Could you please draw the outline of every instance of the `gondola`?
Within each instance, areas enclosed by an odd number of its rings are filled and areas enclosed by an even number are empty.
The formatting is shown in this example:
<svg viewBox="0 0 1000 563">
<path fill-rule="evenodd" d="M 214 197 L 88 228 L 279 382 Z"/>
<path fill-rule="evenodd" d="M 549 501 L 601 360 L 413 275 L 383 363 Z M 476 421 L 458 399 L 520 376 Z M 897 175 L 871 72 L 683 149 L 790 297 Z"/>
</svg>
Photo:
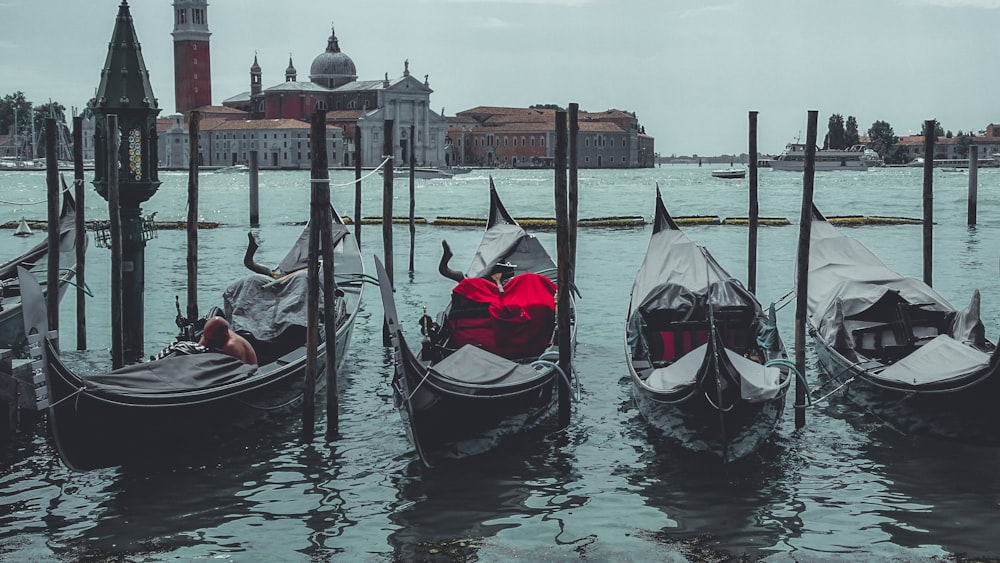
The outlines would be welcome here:
<svg viewBox="0 0 1000 563">
<path fill-rule="evenodd" d="M 485 453 L 552 423 L 558 408 L 558 384 L 572 374 L 562 374 L 558 366 L 555 303 L 557 272 L 555 265 L 538 240 L 527 233 L 506 211 L 491 181 L 488 225 L 465 276 L 454 271 L 447 276 L 457 281 L 449 301 L 435 321 L 425 314 L 419 321 L 424 338 L 416 355 L 409 347 L 398 318 L 390 282 L 381 261 L 376 260 L 385 315 L 394 350 L 395 366 L 392 384 L 395 403 L 419 458 L 428 466 Z M 575 343 L 575 318 L 572 295 L 570 299 L 570 341 Z M 451 255 L 446 244 L 441 266 L 442 274 Z"/>
<path fill-rule="evenodd" d="M 657 187 L 652 237 L 633 284 L 625 328 L 626 357 L 638 410 L 648 423 L 685 449 L 713 454 L 728 463 L 753 453 L 771 435 L 782 414 L 790 378 L 786 352 L 776 329 L 773 305 L 766 314 L 757 299 L 740 282 L 729 275 L 705 248 L 695 244 L 681 231 L 666 210 Z"/>
<path fill-rule="evenodd" d="M 204 318 L 191 325 L 181 317 L 178 305 L 178 324 L 182 329 L 177 341 L 148 361 L 107 372 L 85 375 L 78 374 L 62 360 L 52 339 L 46 338 L 39 354 L 45 362 L 50 430 L 61 458 L 68 467 L 80 471 L 105 467 L 198 461 L 226 444 L 252 440 L 256 432 L 267 432 L 276 415 L 287 414 L 303 402 L 306 379 L 307 291 L 308 240 L 310 224 L 298 239 L 273 276 L 254 273 L 230 285 L 223 294 L 223 308 L 213 307 L 206 316 L 224 316 L 231 329 L 251 343 L 257 357 L 258 365 L 245 364 L 234 357 L 196 345 Z M 365 276 L 358 246 L 335 212 L 333 228 L 336 326 L 334 338 L 338 365 L 344 359 L 361 300 Z M 28 294 L 25 290 L 25 319 L 30 333 L 46 334 L 44 302 L 33 298 L 30 318 Z M 326 340 L 322 323 L 317 355 L 316 391 L 325 389 Z"/>
<path fill-rule="evenodd" d="M 48 264 L 48 241 L 44 240 L 24 253 L 0 266 L 0 348 L 11 348 L 20 356 L 24 355 L 27 343 L 21 312 L 21 301 L 20 286 L 18 282 L 18 266 L 35 273 L 41 272 L 42 280 L 45 281 L 45 274 Z M 76 275 L 76 204 L 68 190 L 64 190 L 59 222 L 59 264 L 60 270 L 58 287 L 60 300 Z"/>
<path fill-rule="evenodd" d="M 980 316 L 980 292 L 975 289 L 968 306 L 960 311 L 924 282 L 895 273 L 864 245 L 838 231 L 813 207 L 811 225 L 808 282 L 808 330 L 814 344 L 824 379 L 824 397 L 839 392 L 900 432 L 982 445 L 1000 446 L 1000 411 L 996 407 L 1000 392 L 996 346 L 987 340 Z"/>
</svg>

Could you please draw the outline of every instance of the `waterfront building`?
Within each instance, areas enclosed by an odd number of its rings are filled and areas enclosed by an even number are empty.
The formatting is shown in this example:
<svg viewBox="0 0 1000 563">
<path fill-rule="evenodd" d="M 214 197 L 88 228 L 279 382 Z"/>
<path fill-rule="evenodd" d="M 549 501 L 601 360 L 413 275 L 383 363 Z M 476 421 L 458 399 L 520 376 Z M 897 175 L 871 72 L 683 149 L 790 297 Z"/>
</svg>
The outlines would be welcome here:
<svg viewBox="0 0 1000 563">
<path fill-rule="evenodd" d="M 555 134 L 555 110 L 544 108 L 519 108 L 480 106 L 459 113 L 449 120 L 446 142 L 446 158 L 450 165 L 494 166 L 516 168 L 539 168 L 550 167 L 554 164 Z M 645 134 L 634 113 L 611 109 L 604 112 L 578 112 L 578 167 L 583 168 L 625 168 L 652 167 L 654 163 L 654 138 Z"/>
<path fill-rule="evenodd" d="M 993 159 L 992 155 L 1000 153 L 1000 124 L 991 123 L 977 133 L 967 132 L 971 136 L 964 152 L 958 135 L 950 137 L 940 136 L 935 140 L 934 149 L 936 159 L 964 159 L 969 158 L 971 146 L 977 146 L 979 159 Z M 924 156 L 924 135 L 912 135 L 898 137 L 897 146 L 904 148 L 908 162 Z"/>
</svg>

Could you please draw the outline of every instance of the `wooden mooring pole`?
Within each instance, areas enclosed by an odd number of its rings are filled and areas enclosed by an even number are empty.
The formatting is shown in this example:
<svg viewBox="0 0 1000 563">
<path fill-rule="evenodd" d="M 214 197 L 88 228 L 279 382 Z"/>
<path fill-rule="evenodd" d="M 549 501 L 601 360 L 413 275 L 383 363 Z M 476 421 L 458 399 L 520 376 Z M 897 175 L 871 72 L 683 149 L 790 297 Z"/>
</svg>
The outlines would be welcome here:
<svg viewBox="0 0 1000 563">
<path fill-rule="evenodd" d="M 934 141 L 936 126 L 936 120 L 931 119 L 924 122 L 924 147 L 923 208 L 923 282 L 932 287 L 933 271 L 933 176 L 934 154 Z"/>
<path fill-rule="evenodd" d="M 570 260 L 570 273 L 568 278 L 571 283 L 575 283 L 575 278 L 577 263 L 577 235 L 579 200 L 578 195 L 578 144 L 579 128 L 578 121 L 579 103 L 570 103 L 568 107 L 569 128 L 568 151 L 569 168 L 568 175 L 568 215 L 569 229 L 568 240 Z"/>
<path fill-rule="evenodd" d="M 85 254 L 87 243 L 86 239 L 84 174 L 83 155 L 83 116 L 74 116 L 73 121 L 73 133 L 74 187 L 76 207 L 75 243 L 76 285 L 76 318 L 77 350 L 85 350 L 87 346 L 86 309 L 86 281 Z"/>
<path fill-rule="evenodd" d="M 415 163 L 414 146 L 415 126 L 411 124 L 409 136 L 409 225 L 408 223 L 410 240 L 409 253 L 409 273 L 411 277 L 414 273 L 415 235 Z"/>
<path fill-rule="evenodd" d="M 757 111 L 748 111 L 749 125 L 748 152 L 750 156 L 749 171 L 749 198 L 748 221 L 748 264 L 747 287 L 751 294 L 756 294 L 757 260 L 758 233 L 759 223 L 758 177 L 757 156 Z"/>
<path fill-rule="evenodd" d="M 186 227 L 187 243 L 187 293 L 186 316 L 189 321 L 193 321 L 198 318 L 198 224 L 199 202 L 199 165 L 198 161 L 199 147 L 199 139 L 201 115 L 199 111 L 191 111 L 189 125 L 189 158 L 187 204 L 187 223 Z"/>
<path fill-rule="evenodd" d="M 976 145 L 970 145 L 969 179 L 968 188 L 968 225 L 973 226 L 977 224 L 977 202 L 978 180 L 978 151 L 979 147 Z"/>
<path fill-rule="evenodd" d="M 392 224 L 393 210 L 393 183 L 394 153 L 393 138 L 394 120 L 385 120 L 383 130 L 384 139 L 383 144 L 383 193 L 382 225 L 383 245 L 383 262 L 390 284 L 394 286 Z M 391 346 L 391 336 L 388 329 L 388 325 L 383 323 L 383 345 L 387 347 Z"/>
<path fill-rule="evenodd" d="M 569 281 L 570 267 L 569 230 L 567 191 L 567 131 L 566 112 L 558 109 L 555 114 L 555 203 L 557 251 L 557 335 L 559 354 L 559 366 L 565 377 L 560 375 L 558 385 L 558 423 L 561 428 L 569 425 L 571 410 L 570 400 L 571 396 L 569 377 L 572 377 L 571 352 L 572 348 L 569 305 L 571 296 L 571 290 Z"/>
<path fill-rule="evenodd" d="M 360 126 L 356 126 L 355 131 L 355 160 L 354 164 L 355 168 L 355 191 L 354 214 L 354 224 L 355 236 L 358 247 L 361 248 L 361 242 L 362 190 L 362 134 Z"/>
<path fill-rule="evenodd" d="M 321 230 L 319 242 L 322 257 L 323 283 L 322 289 L 323 301 L 323 319 L 325 330 L 325 366 L 327 409 L 327 440 L 333 440 L 339 437 L 339 392 L 337 375 L 338 353 L 337 347 L 336 302 L 336 290 L 334 256 L 332 237 L 333 214 L 329 181 L 326 127 L 326 110 L 316 110 L 312 117 L 312 144 L 314 151 L 312 188 L 316 202 L 316 214 L 319 220 L 318 226 Z"/>
<path fill-rule="evenodd" d="M 260 228 L 259 198 L 259 156 L 258 151 L 254 149 L 249 151 L 249 204 L 250 224 L 251 228 Z"/>
<path fill-rule="evenodd" d="M 49 331 L 59 331 L 59 272 L 60 262 L 59 249 L 60 186 L 57 153 L 57 140 L 56 119 L 46 117 L 45 122 L 47 206 L 47 267 L 46 290 L 48 325 Z"/>
<path fill-rule="evenodd" d="M 808 311 L 808 280 L 810 243 L 814 187 L 818 110 L 809 110 L 808 114 L 806 144 L 805 167 L 803 177 L 803 190 L 798 247 L 796 279 L 795 345 L 795 365 L 800 374 L 806 374 L 805 352 L 806 342 L 806 322 Z M 804 382 L 796 377 L 795 384 L 795 428 L 802 428 L 805 424 L 806 391 Z"/>
<path fill-rule="evenodd" d="M 119 161 L 117 157 L 120 143 L 117 115 L 106 115 L 107 123 L 107 168 L 109 223 L 109 231 L 111 251 L 111 329 L 112 339 L 111 346 L 112 366 L 115 370 L 124 366 L 123 303 L 123 271 L 122 262 L 123 254 L 119 196 Z"/>
</svg>

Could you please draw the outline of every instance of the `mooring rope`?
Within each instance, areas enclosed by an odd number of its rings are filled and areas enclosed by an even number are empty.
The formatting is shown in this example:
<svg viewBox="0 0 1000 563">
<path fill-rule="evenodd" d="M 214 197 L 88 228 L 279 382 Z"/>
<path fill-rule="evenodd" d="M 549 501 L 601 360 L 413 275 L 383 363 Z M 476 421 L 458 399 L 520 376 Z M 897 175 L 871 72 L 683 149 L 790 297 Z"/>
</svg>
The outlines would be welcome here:
<svg viewBox="0 0 1000 563">
<path fill-rule="evenodd" d="M 373 175 L 378 173 L 381 168 L 394 158 L 391 156 L 387 156 L 382 162 L 381 164 L 367 174 L 348 183 L 336 184 L 330 184 L 330 187 L 346 187 L 355 185 L 356 182 L 364 180 Z M 328 180 L 313 179 L 310 181 L 314 183 L 319 182 L 327 182 Z"/>
</svg>

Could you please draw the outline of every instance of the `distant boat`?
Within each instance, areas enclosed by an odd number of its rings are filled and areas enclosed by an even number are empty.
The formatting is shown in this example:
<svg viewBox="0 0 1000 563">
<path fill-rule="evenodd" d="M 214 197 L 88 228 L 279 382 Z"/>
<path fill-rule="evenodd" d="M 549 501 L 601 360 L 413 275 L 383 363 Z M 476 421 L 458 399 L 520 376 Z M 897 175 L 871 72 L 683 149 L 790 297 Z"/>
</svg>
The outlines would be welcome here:
<svg viewBox="0 0 1000 563">
<path fill-rule="evenodd" d="M 864 171 L 876 164 L 866 146 L 861 143 L 845 149 L 817 149 L 815 157 L 815 171 L 856 170 Z M 770 160 L 770 167 L 775 170 L 800 171 L 805 170 L 806 152 L 806 145 L 801 143 L 789 143 L 781 154 Z"/>
<path fill-rule="evenodd" d="M 228 166 L 217 169 L 213 172 L 222 174 L 231 173 L 241 173 L 250 171 L 248 165 L 231 165 L 233 166 Z"/>
<path fill-rule="evenodd" d="M 731 168 L 715 170 L 711 172 L 712 177 L 727 179 L 740 179 L 745 177 L 747 171 L 743 168 L 738 168 L 735 167 Z"/>
<path fill-rule="evenodd" d="M 25 218 L 22 217 L 21 221 L 19 225 L 13 234 L 16 236 L 23 237 L 30 236 L 34 234 L 32 231 Z"/>
<path fill-rule="evenodd" d="M 426 179 L 445 179 L 454 177 L 454 173 L 448 170 L 430 167 L 419 167 L 414 169 L 414 174 L 415 178 Z M 406 167 L 402 168 L 394 168 L 393 175 L 394 179 L 409 177 L 409 168 Z M 382 174 L 381 168 L 378 174 Z"/>
<path fill-rule="evenodd" d="M 968 169 L 971 165 L 969 159 L 940 159 L 936 158 L 933 162 L 933 168 L 943 168 L 952 169 L 961 168 Z M 977 159 L 977 168 L 995 168 L 1000 167 L 1000 161 L 994 158 Z M 925 160 L 923 157 L 918 157 L 904 165 L 907 167 L 923 167 Z"/>
</svg>

